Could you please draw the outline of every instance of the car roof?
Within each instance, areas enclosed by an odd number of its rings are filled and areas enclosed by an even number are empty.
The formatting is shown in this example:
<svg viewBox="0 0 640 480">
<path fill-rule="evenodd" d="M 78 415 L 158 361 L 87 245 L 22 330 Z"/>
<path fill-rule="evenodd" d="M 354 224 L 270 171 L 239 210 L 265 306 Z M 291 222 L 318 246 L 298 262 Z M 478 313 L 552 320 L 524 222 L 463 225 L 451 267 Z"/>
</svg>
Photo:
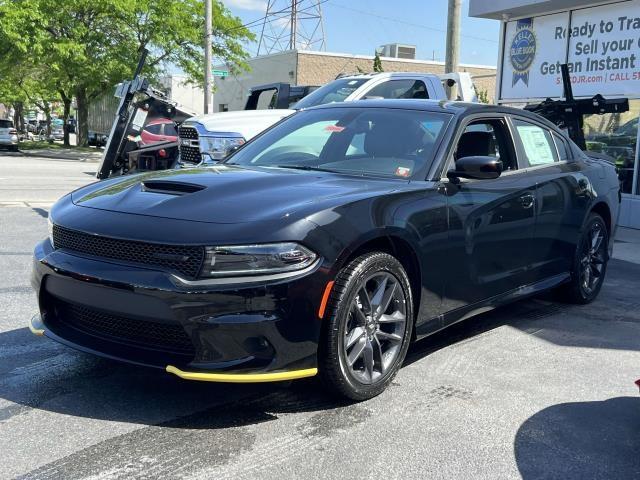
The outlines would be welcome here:
<svg viewBox="0 0 640 480">
<path fill-rule="evenodd" d="M 161 117 L 163 118 L 156 118 L 150 121 L 146 126 L 159 124 L 174 123 L 172 119 Z"/>
<path fill-rule="evenodd" d="M 349 80 L 360 79 L 364 79 L 368 80 L 376 78 L 393 78 L 397 77 L 406 78 L 417 78 L 432 77 L 437 76 L 436 74 L 423 72 L 366 72 L 362 73 L 345 74 L 339 76 L 334 80 L 341 80 L 345 79 Z"/>
<path fill-rule="evenodd" d="M 541 121 L 552 127 L 554 125 L 541 116 L 522 109 L 511 107 L 478 103 L 453 101 L 448 100 L 400 99 L 367 99 L 350 102 L 339 102 L 310 107 L 304 110 L 310 110 L 340 108 L 382 108 L 406 110 L 417 110 L 446 113 L 458 116 L 474 114 L 488 114 L 495 113 L 512 114 L 530 118 L 533 120 Z"/>
</svg>

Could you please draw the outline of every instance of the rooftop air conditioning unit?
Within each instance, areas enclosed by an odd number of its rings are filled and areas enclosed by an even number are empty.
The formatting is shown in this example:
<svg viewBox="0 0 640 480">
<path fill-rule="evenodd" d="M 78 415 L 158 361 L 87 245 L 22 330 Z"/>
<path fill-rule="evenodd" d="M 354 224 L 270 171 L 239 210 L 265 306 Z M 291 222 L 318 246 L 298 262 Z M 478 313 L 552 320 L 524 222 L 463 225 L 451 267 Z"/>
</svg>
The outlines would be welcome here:
<svg viewBox="0 0 640 480">
<path fill-rule="evenodd" d="M 383 45 L 376 50 L 377 54 L 383 57 L 403 59 L 416 59 L 416 46 L 412 45 L 407 45 L 395 43 Z"/>
</svg>

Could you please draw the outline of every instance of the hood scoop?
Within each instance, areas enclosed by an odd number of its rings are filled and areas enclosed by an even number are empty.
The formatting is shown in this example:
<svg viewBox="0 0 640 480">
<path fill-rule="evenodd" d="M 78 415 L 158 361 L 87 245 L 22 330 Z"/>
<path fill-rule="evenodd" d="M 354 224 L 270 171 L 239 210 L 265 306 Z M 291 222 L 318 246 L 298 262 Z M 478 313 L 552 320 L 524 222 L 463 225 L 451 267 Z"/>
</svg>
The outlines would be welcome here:
<svg viewBox="0 0 640 480">
<path fill-rule="evenodd" d="M 173 181 L 149 180 L 141 183 L 142 191 L 147 192 L 172 195 L 182 195 L 194 193 L 202 190 L 206 188 L 205 186 L 197 184 Z"/>
</svg>

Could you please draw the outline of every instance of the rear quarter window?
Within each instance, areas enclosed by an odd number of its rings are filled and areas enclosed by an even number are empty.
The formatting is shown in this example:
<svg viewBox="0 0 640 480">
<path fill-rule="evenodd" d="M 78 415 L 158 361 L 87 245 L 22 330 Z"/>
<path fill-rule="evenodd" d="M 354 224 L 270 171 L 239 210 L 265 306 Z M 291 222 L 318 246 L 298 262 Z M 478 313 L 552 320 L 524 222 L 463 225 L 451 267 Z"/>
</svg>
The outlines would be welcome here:
<svg viewBox="0 0 640 480">
<path fill-rule="evenodd" d="M 560 161 L 564 161 L 569 160 L 572 158 L 569 147 L 567 143 L 563 138 L 558 135 L 554 133 L 553 136 L 557 148 L 559 159 Z"/>
</svg>

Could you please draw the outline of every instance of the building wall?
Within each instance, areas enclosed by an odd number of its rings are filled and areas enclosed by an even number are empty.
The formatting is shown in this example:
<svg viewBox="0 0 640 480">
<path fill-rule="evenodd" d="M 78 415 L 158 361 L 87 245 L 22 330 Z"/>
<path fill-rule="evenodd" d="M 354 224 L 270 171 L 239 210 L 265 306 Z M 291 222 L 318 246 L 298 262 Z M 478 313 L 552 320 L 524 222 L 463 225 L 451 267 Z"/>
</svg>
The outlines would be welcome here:
<svg viewBox="0 0 640 480">
<path fill-rule="evenodd" d="M 340 73 L 358 73 L 358 71 L 370 72 L 373 68 L 373 56 L 339 54 L 333 54 L 322 52 L 302 52 L 298 52 L 298 85 L 321 85 L 335 79 Z M 414 72 L 439 74 L 445 73 L 444 62 L 418 60 L 403 60 L 388 58 L 381 58 L 382 65 L 385 72 Z M 476 75 L 484 76 L 473 80 L 479 91 L 483 90 L 487 92 L 490 101 L 493 102 L 495 91 L 495 80 L 496 68 L 491 66 L 461 65 L 460 70 Z"/>
<path fill-rule="evenodd" d="M 162 88 L 166 91 L 170 99 L 182 105 L 185 109 L 197 114 L 202 114 L 204 110 L 204 93 L 203 89 L 195 85 L 188 83 L 186 77 L 178 75 L 170 75 L 161 79 Z"/>
<path fill-rule="evenodd" d="M 341 54 L 322 52 L 289 51 L 281 53 L 253 58 L 249 62 L 252 71 L 239 75 L 215 79 L 214 112 L 221 111 L 221 105 L 227 105 L 229 110 L 240 110 L 244 107 L 249 89 L 257 85 L 276 82 L 284 82 L 300 85 L 322 85 L 335 79 L 337 75 L 344 73 L 358 73 L 358 68 L 365 72 L 372 72 L 374 56 Z M 388 58 L 382 58 L 383 69 L 387 72 L 407 72 L 444 73 L 444 63 L 420 60 L 400 60 Z M 479 90 L 486 91 L 492 103 L 495 91 L 495 78 L 496 68 L 491 66 L 461 65 L 460 70 L 484 77 L 474 80 Z"/>
<path fill-rule="evenodd" d="M 296 50 L 269 55 L 261 56 L 249 60 L 250 71 L 237 76 L 231 75 L 227 77 L 215 77 L 214 82 L 215 88 L 213 102 L 213 111 L 218 112 L 222 110 L 221 105 L 227 105 L 228 110 L 243 110 L 250 88 L 258 85 L 276 82 L 297 83 L 296 74 L 297 54 Z M 226 69 L 225 65 L 215 68 Z"/>
</svg>

